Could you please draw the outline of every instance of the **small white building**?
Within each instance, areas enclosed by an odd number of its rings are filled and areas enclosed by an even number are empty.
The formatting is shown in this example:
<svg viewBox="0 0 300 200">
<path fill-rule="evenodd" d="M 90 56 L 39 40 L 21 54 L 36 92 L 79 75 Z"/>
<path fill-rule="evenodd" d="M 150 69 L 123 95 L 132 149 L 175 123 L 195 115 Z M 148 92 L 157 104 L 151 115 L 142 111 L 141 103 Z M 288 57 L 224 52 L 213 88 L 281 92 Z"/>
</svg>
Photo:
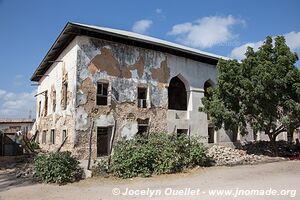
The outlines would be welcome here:
<svg viewBox="0 0 300 200">
<path fill-rule="evenodd" d="M 236 142 L 237 136 L 222 130 L 215 132 L 206 114 L 197 110 L 202 106 L 201 99 L 205 94 L 206 88 L 216 85 L 216 65 L 221 56 L 208 53 L 159 39 L 126 31 L 68 22 L 32 76 L 31 81 L 38 82 L 36 125 L 40 145 L 43 149 L 51 150 L 56 148 L 67 138 L 63 149 L 70 150 L 80 158 L 87 158 L 89 147 L 89 137 L 92 132 L 92 158 L 110 154 L 113 142 L 122 137 L 130 138 L 137 134 L 144 134 L 163 131 L 171 133 L 195 135 L 203 137 L 203 142 L 212 143 Z"/>
</svg>

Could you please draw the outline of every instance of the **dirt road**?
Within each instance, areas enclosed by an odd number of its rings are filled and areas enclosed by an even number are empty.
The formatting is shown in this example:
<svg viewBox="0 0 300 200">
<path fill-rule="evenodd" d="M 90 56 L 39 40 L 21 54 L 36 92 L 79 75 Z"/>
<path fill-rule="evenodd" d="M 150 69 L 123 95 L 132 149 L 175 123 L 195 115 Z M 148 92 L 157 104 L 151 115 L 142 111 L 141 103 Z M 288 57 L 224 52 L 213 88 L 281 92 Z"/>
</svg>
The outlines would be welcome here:
<svg viewBox="0 0 300 200">
<path fill-rule="evenodd" d="M 181 199 L 248 199 L 246 200 L 255 199 L 300 199 L 300 168 L 300 161 L 286 161 L 282 162 L 255 165 L 228 167 L 199 168 L 186 173 L 159 176 L 148 178 L 137 178 L 124 180 L 109 178 L 93 178 L 76 183 L 63 186 L 41 184 L 23 185 L 7 187 L 0 192 L 0 200 L 17 200 L 21 199 L 40 200 L 56 200 L 60 199 L 69 200 L 95 200 L 118 199 L 151 199 Z M 2 182 L 0 177 L 0 183 Z"/>
</svg>

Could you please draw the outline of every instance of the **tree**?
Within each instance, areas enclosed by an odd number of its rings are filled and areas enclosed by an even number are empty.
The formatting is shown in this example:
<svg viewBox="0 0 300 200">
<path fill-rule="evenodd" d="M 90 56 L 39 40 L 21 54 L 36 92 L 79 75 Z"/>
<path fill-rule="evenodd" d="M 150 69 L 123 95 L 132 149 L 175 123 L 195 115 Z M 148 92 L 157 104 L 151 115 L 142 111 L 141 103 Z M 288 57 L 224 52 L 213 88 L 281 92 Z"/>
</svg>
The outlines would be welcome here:
<svg viewBox="0 0 300 200">
<path fill-rule="evenodd" d="M 217 130 L 223 127 L 227 130 L 234 131 L 240 130 L 242 134 L 247 134 L 248 130 L 247 126 L 250 126 L 255 132 L 261 131 L 268 135 L 271 142 L 274 142 L 279 134 L 286 131 L 291 131 L 300 126 L 300 73 L 295 64 L 298 59 L 297 54 L 291 51 L 286 44 L 283 36 L 276 37 L 274 46 L 272 38 L 268 36 L 263 44 L 256 52 L 249 46 L 245 54 L 246 58 L 241 61 L 233 60 L 220 60 L 217 67 L 218 71 L 218 85 L 214 88 L 210 88 L 208 92 L 208 96 L 202 99 L 204 107 L 199 109 L 208 113 Z"/>
</svg>

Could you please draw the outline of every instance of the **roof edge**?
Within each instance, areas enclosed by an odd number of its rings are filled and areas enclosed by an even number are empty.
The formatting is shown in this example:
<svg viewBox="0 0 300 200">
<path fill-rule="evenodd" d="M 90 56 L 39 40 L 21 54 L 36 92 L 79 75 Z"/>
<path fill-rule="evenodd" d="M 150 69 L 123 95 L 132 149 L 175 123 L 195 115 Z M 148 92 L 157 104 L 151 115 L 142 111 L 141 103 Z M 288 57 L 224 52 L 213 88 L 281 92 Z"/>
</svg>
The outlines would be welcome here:
<svg viewBox="0 0 300 200">
<path fill-rule="evenodd" d="M 89 31 L 96 34 L 101 35 L 115 36 L 115 38 L 121 38 L 125 40 L 131 40 L 137 42 L 143 43 L 148 45 L 152 45 L 166 49 L 177 51 L 186 54 L 196 57 L 208 59 L 213 60 L 216 62 L 220 59 L 228 60 L 229 58 L 206 52 L 196 49 L 175 43 L 165 40 L 132 32 L 128 31 L 109 28 L 90 25 L 73 22 L 67 22 L 63 29 L 58 36 L 31 77 L 30 80 L 33 81 L 38 82 L 50 67 L 52 65 L 48 62 L 57 58 L 68 44 L 77 36 L 83 34 L 80 32 Z M 68 30 L 73 28 L 79 32 L 68 32 Z"/>
</svg>

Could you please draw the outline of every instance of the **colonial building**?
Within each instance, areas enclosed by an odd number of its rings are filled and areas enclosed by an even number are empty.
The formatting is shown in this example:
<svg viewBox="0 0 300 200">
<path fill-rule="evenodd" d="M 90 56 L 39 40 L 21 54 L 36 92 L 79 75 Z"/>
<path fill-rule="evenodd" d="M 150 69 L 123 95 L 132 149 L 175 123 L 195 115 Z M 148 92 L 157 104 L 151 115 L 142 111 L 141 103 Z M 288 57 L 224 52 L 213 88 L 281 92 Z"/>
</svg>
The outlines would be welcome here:
<svg viewBox="0 0 300 200">
<path fill-rule="evenodd" d="M 197 110 L 202 106 L 201 99 L 206 93 L 206 88 L 216 85 L 216 67 L 219 56 L 158 39 L 126 31 L 74 23 L 68 23 L 58 37 L 30 79 L 38 83 L 36 125 L 40 145 L 43 149 L 50 150 L 57 148 L 67 137 L 66 142 L 62 148 L 66 150 L 70 150 L 76 155 L 84 159 L 88 156 L 90 136 L 91 134 L 92 158 L 108 155 L 111 151 L 113 142 L 122 137 L 130 138 L 137 134 L 146 134 L 156 132 L 164 132 L 202 136 L 203 142 L 211 143 L 232 142 L 236 140 L 236 136 L 222 130 L 215 132 L 206 114 Z"/>
</svg>

